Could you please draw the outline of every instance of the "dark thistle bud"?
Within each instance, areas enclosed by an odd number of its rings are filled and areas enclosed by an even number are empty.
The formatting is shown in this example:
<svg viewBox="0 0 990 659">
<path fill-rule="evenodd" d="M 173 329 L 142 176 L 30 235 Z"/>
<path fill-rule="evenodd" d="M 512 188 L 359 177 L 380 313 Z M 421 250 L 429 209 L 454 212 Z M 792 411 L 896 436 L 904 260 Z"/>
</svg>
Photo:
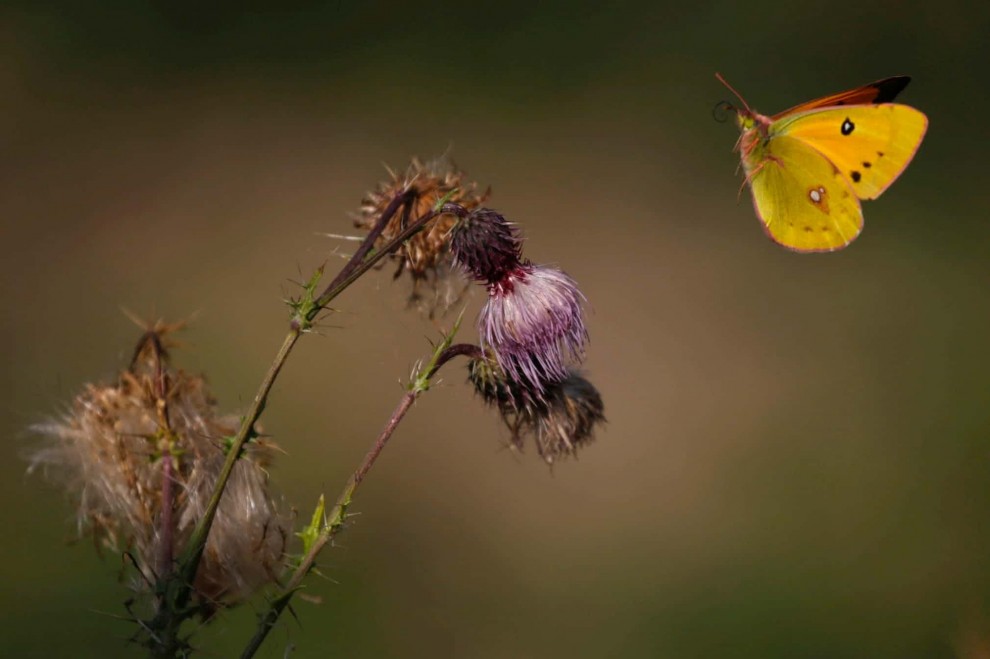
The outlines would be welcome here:
<svg viewBox="0 0 990 659">
<path fill-rule="evenodd" d="M 597 389 L 576 371 L 571 371 L 561 380 L 546 384 L 538 397 L 519 383 L 507 378 L 497 364 L 490 360 L 478 358 L 469 363 L 469 378 L 478 394 L 490 405 L 498 410 L 511 433 L 511 444 L 518 449 L 523 449 L 527 437 L 531 437 L 538 453 L 549 465 L 567 455 L 576 455 L 578 449 L 593 441 L 596 426 L 605 421 L 603 402 Z"/>
<path fill-rule="evenodd" d="M 521 260 L 522 241 L 517 228 L 496 211 L 486 208 L 479 208 L 467 214 L 456 223 L 451 232 L 451 247 L 455 260 L 471 277 L 484 284 L 491 285 L 501 281 L 507 277 L 509 273 L 520 266 Z"/>
</svg>

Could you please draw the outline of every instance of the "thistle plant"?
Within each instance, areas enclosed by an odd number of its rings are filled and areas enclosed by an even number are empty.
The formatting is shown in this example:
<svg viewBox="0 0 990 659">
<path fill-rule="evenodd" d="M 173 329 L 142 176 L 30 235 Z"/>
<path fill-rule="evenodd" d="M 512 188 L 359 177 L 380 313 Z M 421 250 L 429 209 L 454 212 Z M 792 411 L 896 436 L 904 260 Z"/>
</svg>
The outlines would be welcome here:
<svg viewBox="0 0 990 659">
<path fill-rule="evenodd" d="M 583 312 L 584 298 L 573 279 L 558 269 L 533 264 L 522 256 L 522 232 L 495 210 L 483 206 L 489 196 L 444 159 L 424 164 L 415 159 L 408 169 L 365 196 L 356 225 L 367 232 L 341 270 L 324 285 L 324 269 L 319 267 L 289 302 L 288 330 L 248 409 L 238 416 L 220 413 L 203 377 L 174 368 L 170 359 L 177 326 L 159 322 L 145 326 L 130 363 L 112 384 L 86 384 L 63 415 L 33 428 L 42 438 L 30 456 L 30 467 L 63 486 L 77 502 L 77 531 L 126 556 L 137 574 L 132 586 L 143 595 L 146 608 L 128 607 L 135 623 L 134 638 L 155 658 L 193 655 L 192 620 L 212 622 L 218 609 L 236 606 L 261 591 L 266 593 L 254 634 L 247 640 L 241 657 L 253 657 L 316 566 L 319 556 L 342 530 L 354 496 L 416 400 L 430 389 L 439 371 L 458 357 L 467 359 L 468 380 L 485 403 L 496 409 L 510 431 L 510 445 L 522 451 L 530 438 L 539 457 L 551 464 L 588 444 L 604 419 L 601 395 L 578 371 L 588 339 Z M 456 296 L 447 294 L 476 282 L 485 288 L 487 299 L 477 321 L 478 343 L 453 343 L 462 321 L 460 316 L 413 371 L 402 397 L 328 511 L 322 496 L 304 528 L 295 532 L 269 480 L 275 445 L 258 425 L 270 392 L 297 342 L 331 312 L 329 307 L 353 282 L 388 259 L 396 266 L 395 277 L 408 273 L 413 283 L 412 302 L 431 316 L 442 314 Z M 288 546 L 297 537 L 302 546 Z"/>
</svg>

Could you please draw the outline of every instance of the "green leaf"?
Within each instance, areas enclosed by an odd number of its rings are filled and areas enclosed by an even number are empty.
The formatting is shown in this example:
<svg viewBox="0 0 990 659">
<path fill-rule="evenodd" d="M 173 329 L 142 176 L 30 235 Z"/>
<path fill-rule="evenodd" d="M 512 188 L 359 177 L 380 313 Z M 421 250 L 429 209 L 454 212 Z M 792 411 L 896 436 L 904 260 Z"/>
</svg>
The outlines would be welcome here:
<svg viewBox="0 0 990 659">
<path fill-rule="evenodd" d="M 432 211 L 439 212 L 446 203 L 452 198 L 456 195 L 459 190 L 458 188 L 454 188 L 447 192 L 444 196 L 440 197 L 434 205 Z"/>
<path fill-rule="evenodd" d="M 458 331 L 464 315 L 463 308 L 449 333 L 445 334 L 442 339 L 435 347 L 429 362 L 425 366 L 419 366 L 414 372 L 409 385 L 408 390 L 418 395 L 428 390 L 433 376 L 437 367 L 438 361 L 444 351 L 452 345 L 454 337 Z"/>
<path fill-rule="evenodd" d="M 324 523 L 325 505 L 325 497 L 321 494 L 312 516 L 311 521 L 306 527 L 296 534 L 303 541 L 303 555 L 307 554 L 319 536 L 323 528 Z"/>
<path fill-rule="evenodd" d="M 286 301 L 292 311 L 292 319 L 303 332 L 311 328 L 312 321 L 319 312 L 320 308 L 317 302 L 317 288 L 324 272 L 324 266 L 320 266 L 303 286 L 303 293 L 297 298 L 291 298 Z"/>
</svg>

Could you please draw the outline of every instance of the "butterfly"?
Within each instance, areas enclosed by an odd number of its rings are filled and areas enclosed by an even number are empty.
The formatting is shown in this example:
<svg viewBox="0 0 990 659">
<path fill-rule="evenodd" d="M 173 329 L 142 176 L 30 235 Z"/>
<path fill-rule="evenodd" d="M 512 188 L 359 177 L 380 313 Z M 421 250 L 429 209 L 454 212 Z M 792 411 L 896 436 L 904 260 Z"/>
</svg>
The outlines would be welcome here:
<svg viewBox="0 0 990 659">
<path fill-rule="evenodd" d="M 735 112 L 741 135 L 736 145 L 752 193 L 755 210 L 771 240 L 798 252 L 838 251 L 851 243 L 864 228 L 860 200 L 876 199 L 896 180 L 913 158 L 927 130 L 928 118 L 915 108 L 891 102 L 911 80 L 906 76 L 892 77 L 801 104 L 770 117 L 756 113 L 719 73 L 715 76 L 743 103 L 739 109 L 726 102 L 719 105 Z"/>
</svg>

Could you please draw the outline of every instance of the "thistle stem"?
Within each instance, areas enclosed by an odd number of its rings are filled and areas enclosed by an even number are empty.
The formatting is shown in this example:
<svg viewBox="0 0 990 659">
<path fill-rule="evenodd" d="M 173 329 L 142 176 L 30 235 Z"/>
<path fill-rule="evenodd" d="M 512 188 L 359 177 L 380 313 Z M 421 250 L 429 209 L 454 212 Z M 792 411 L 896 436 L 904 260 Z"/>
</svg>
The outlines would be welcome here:
<svg viewBox="0 0 990 659">
<path fill-rule="evenodd" d="M 411 223 L 378 251 L 357 263 L 354 267 L 349 267 L 350 262 L 323 292 L 317 300 L 317 307 L 321 309 L 326 307 L 331 301 L 351 284 L 384 257 L 393 252 L 408 239 L 423 229 L 426 223 L 440 215 L 441 211 L 431 210 Z M 364 243 L 355 255 L 356 257 L 361 254 L 367 255 L 371 248 L 364 249 Z"/>
<path fill-rule="evenodd" d="M 274 383 L 298 339 L 318 314 L 352 283 L 384 257 L 393 252 L 440 212 L 433 210 L 418 218 L 373 254 L 374 245 L 398 210 L 409 205 L 415 194 L 412 190 L 407 190 L 395 196 L 353 256 L 318 298 L 305 319 L 293 318 L 290 328 L 264 378 L 231 444 L 203 516 L 192 531 L 188 542 L 179 557 L 176 579 L 158 579 L 164 586 L 160 601 L 161 606 L 151 626 L 162 631 L 163 638 L 168 639 L 163 647 L 156 648 L 158 656 L 174 656 L 177 651 L 178 628 L 190 612 L 188 607 L 193 591 L 193 584 L 220 501 L 230 476 L 245 445 L 254 434 L 254 425 L 262 414 Z"/>
<path fill-rule="evenodd" d="M 165 452 L 162 457 L 161 522 L 161 537 L 160 541 L 161 545 L 157 578 L 161 580 L 166 579 L 171 575 L 173 558 L 174 526 L 173 518 L 175 497 L 174 490 L 174 469 L 173 460 L 170 452 Z"/>
<path fill-rule="evenodd" d="M 301 334 L 301 330 L 293 327 L 286 336 L 273 362 L 269 368 L 229 450 L 204 514 L 197 524 L 179 561 L 180 565 L 179 589 L 176 595 L 175 602 L 177 609 L 181 611 L 187 605 L 192 592 L 192 585 L 206 543 L 206 539 L 216 514 L 224 489 L 243 448 L 249 437 L 254 434 L 254 424 L 263 412 L 270 392 L 279 373 Z"/>
<path fill-rule="evenodd" d="M 279 594 L 273 599 L 269 608 L 260 619 L 255 633 L 241 654 L 241 659 L 249 659 L 254 656 L 290 601 L 296 590 L 300 588 L 302 581 L 312 568 L 319 553 L 336 535 L 343 526 L 346 511 L 352 500 L 353 495 L 387 444 L 395 429 L 411 407 L 418 396 L 417 392 L 409 391 L 402 398 L 375 442 L 358 467 L 348 480 L 336 501 L 321 531 Z"/>
<path fill-rule="evenodd" d="M 441 367 L 453 358 L 459 356 L 465 356 L 474 359 L 483 357 L 484 353 L 480 346 L 472 344 L 455 344 L 448 347 L 441 352 L 432 368 L 426 375 L 427 379 L 431 378 Z"/>
<path fill-rule="evenodd" d="M 154 378 L 153 382 L 159 430 L 162 475 L 159 528 L 160 544 L 156 577 L 159 581 L 168 579 L 172 572 L 174 552 L 174 520 L 175 492 L 174 488 L 175 468 L 171 452 L 174 438 L 169 419 L 167 393 L 168 389 L 166 363 L 168 356 L 158 331 L 152 329 L 143 336 L 136 349 L 131 364 L 132 370 L 145 347 L 150 347 L 154 366 Z"/>
<path fill-rule="evenodd" d="M 372 446 L 344 486 L 320 531 L 284 586 L 271 602 L 267 611 L 260 617 L 256 631 L 241 654 L 241 659 L 251 659 L 260 647 L 271 630 L 314 565 L 317 557 L 324 547 L 331 542 L 343 527 L 346 512 L 358 488 L 384 449 L 398 425 L 418 398 L 427 389 L 414 387 L 405 393 Z M 481 348 L 468 344 L 458 344 L 444 348 L 435 358 L 424 379 L 429 380 L 443 365 L 456 356 L 481 354 Z"/>
<path fill-rule="evenodd" d="M 381 235 L 399 208 L 403 207 L 407 210 L 410 201 L 414 198 L 414 194 L 410 189 L 395 196 L 389 204 L 383 211 L 379 220 L 362 242 L 358 249 L 326 288 L 320 298 L 324 297 L 338 286 L 350 275 L 355 268 L 361 264 L 367 255 L 373 249 L 374 244 Z"/>
</svg>

